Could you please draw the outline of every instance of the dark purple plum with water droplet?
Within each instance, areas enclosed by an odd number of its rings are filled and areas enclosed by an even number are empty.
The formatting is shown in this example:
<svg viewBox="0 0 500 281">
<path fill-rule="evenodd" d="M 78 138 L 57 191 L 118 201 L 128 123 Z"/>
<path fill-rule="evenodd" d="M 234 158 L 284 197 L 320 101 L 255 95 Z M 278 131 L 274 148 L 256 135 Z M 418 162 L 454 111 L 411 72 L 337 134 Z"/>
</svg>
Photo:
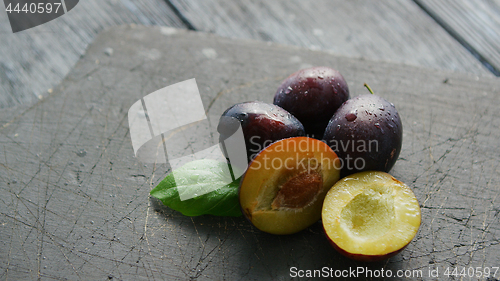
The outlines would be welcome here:
<svg viewBox="0 0 500 281">
<path fill-rule="evenodd" d="M 242 129 L 248 156 L 250 161 L 259 152 L 267 146 L 276 141 L 287 138 L 301 136 L 305 136 L 305 132 L 304 127 L 300 121 L 287 111 L 280 107 L 273 104 L 270 104 L 259 101 L 250 101 L 236 104 L 227 109 L 222 115 L 217 129 L 220 134 L 220 141 L 224 140 L 232 135 L 238 127 L 233 123 L 239 121 Z M 223 117 L 233 117 L 232 119 Z"/>
<path fill-rule="evenodd" d="M 402 137 L 403 129 L 400 117 L 394 105 L 386 100 L 376 95 L 370 94 L 355 97 L 345 102 L 336 112 L 327 125 L 323 139 L 336 153 L 342 161 L 342 177 L 356 172 L 374 170 L 389 172 L 395 163 L 399 155 L 402 145 Z"/>
<path fill-rule="evenodd" d="M 330 119 L 338 108 L 349 98 L 349 92 L 347 83 L 339 71 L 328 67 L 319 66 L 310 68 L 303 69 L 292 74 L 282 82 L 274 97 L 274 104 L 283 108 L 299 119 L 303 124 L 307 134 L 317 137 L 321 137 Z"/>
</svg>

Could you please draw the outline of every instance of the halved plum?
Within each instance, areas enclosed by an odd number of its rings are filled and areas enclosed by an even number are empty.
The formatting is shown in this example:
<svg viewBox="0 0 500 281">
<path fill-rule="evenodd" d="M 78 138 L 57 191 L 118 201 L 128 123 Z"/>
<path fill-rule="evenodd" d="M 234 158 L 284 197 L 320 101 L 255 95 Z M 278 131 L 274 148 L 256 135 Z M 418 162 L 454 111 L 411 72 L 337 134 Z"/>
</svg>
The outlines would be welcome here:
<svg viewBox="0 0 500 281">
<path fill-rule="evenodd" d="M 323 200 L 327 192 L 340 177 L 340 162 L 337 156 L 330 147 L 323 142 L 309 137 L 294 137 L 275 142 L 259 153 L 250 164 L 240 183 L 239 198 L 243 214 L 254 226 L 263 231 L 273 234 L 291 234 L 305 229 L 320 219 Z"/>
<path fill-rule="evenodd" d="M 327 236 L 331 244 L 342 254 L 352 259 L 362 261 L 379 261 L 394 256 L 405 248 L 416 235 L 421 223 L 421 214 L 419 204 L 412 190 L 406 185 L 385 172 L 375 171 L 368 171 L 350 175 L 340 180 L 330 189 L 324 201 L 322 213 L 322 222 Z"/>
</svg>

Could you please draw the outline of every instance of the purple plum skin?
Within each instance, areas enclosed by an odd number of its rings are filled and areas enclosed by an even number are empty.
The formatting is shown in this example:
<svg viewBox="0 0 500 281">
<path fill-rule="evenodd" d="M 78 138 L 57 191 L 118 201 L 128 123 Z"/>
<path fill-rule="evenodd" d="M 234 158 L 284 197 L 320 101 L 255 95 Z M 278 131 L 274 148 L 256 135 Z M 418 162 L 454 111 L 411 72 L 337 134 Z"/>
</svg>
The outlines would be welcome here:
<svg viewBox="0 0 500 281">
<path fill-rule="evenodd" d="M 303 124 L 307 134 L 309 135 L 321 137 L 330 119 L 336 111 L 345 101 L 349 99 L 349 92 L 347 83 L 339 71 L 325 66 L 318 66 L 297 71 L 284 80 L 275 94 L 273 103 L 283 108 L 296 117 Z"/>
<path fill-rule="evenodd" d="M 224 116 L 236 118 L 241 124 L 248 156 L 250 160 L 262 150 L 273 142 L 290 137 L 305 136 L 305 131 L 303 126 L 299 120 L 281 107 L 259 101 L 250 101 L 236 104 L 227 109 L 222 115 Z M 221 140 L 227 138 L 231 132 L 225 133 L 223 128 L 221 128 L 221 123 L 219 123 L 219 131 Z"/>
<path fill-rule="evenodd" d="M 393 104 L 382 98 L 376 95 L 369 94 L 355 97 L 345 102 L 337 111 L 329 122 L 324 134 L 323 139 L 336 153 L 342 161 L 343 165 L 341 175 L 346 176 L 356 172 L 373 170 L 389 172 L 395 163 L 398 157 L 402 146 L 403 132 L 403 126 L 398 112 Z M 350 165 L 347 164 L 349 158 Z M 356 160 L 358 165 L 354 165 Z"/>
</svg>

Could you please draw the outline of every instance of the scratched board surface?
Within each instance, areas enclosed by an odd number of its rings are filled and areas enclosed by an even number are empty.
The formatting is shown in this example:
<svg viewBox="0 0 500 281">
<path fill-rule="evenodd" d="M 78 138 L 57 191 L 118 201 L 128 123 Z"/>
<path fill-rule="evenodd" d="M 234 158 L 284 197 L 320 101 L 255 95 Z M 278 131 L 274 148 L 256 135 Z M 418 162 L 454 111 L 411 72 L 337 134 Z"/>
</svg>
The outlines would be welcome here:
<svg viewBox="0 0 500 281">
<path fill-rule="evenodd" d="M 438 72 L 407 66 L 338 57 L 327 53 L 250 41 L 225 39 L 206 34 L 162 28 L 124 26 L 110 29 L 102 33 L 59 87 L 48 97 L 31 106 L 0 111 L 0 279 L 145 280 L 290 280 L 291 267 L 306 270 L 329 268 L 336 270 L 363 267 L 373 270 L 409 270 L 422 276 L 414 279 L 444 279 L 445 268 L 500 267 L 500 200 L 498 196 L 500 189 L 500 113 L 500 80 L 446 72 Z M 390 173 L 412 187 L 422 207 L 422 225 L 414 241 L 400 254 L 386 261 L 370 264 L 351 261 L 341 256 L 332 249 L 323 234 L 320 221 L 297 235 L 275 236 L 256 231 L 245 219 L 208 216 L 186 217 L 151 200 L 148 192 L 170 172 L 167 165 L 142 164 L 134 157 L 127 118 L 128 109 L 135 101 L 156 90 L 187 79 L 196 78 L 205 108 L 209 108 L 209 115 L 217 116 L 234 103 L 250 100 L 270 102 L 279 83 L 293 71 L 313 65 L 326 65 L 341 70 L 348 83 L 353 96 L 367 93 L 362 84 L 367 83 L 379 94 L 395 104 L 403 120 L 404 136 L 402 155 Z M 428 271 L 437 267 L 441 278 L 430 278 Z M 362 275 L 357 279 L 373 279 Z"/>
</svg>

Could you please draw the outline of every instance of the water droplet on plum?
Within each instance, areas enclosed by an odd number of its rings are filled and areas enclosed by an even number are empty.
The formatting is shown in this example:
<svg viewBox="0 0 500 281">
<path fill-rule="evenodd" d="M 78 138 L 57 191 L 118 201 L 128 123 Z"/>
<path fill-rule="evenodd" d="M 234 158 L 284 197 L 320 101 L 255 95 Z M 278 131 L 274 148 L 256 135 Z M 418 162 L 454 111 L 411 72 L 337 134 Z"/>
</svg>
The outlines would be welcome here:
<svg viewBox="0 0 500 281">
<path fill-rule="evenodd" d="M 354 113 L 349 113 L 345 115 L 346 120 L 350 122 L 354 121 L 357 117 L 358 116 Z"/>
</svg>

